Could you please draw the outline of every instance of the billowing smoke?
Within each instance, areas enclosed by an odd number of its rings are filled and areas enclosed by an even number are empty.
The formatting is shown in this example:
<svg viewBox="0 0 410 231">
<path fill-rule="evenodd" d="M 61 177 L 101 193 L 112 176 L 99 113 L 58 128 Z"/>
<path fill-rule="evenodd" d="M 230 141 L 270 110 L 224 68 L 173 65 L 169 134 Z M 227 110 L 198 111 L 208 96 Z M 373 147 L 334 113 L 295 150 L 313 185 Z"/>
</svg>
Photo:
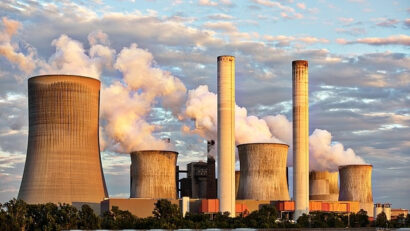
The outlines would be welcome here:
<svg viewBox="0 0 410 231">
<path fill-rule="evenodd" d="M 208 140 L 212 139 L 216 140 L 217 136 L 217 94 L 208 91 L 208 86 L 202 85 L 197 88 L 189 91 L 185 110 L 179 119 L 191 120 L 195 121 L 195 127 L 191 128 L 187 125 L 182 126 L 184 132 L 197 134 Z M 279 117 L 269 117 L 269 120 L 261 119 L 255 116 L 248 116 L 246 108 L 235 105 L 235 136 L 236 144 L 259 142 L 275 142 L 284 143 L 286 137 L 282 135 L 283 141 L 271 133 L 273 132 L 277 134 L 281 133 L 280 129 L 292 129 L 288 127 L 289 123 L 286 118 L 286 117 L 279 115 Z M 285 123 L 282 125 L 275 124 L 279 122 L 283 122 Z M 290 131 L 284 131 L 284 134 L 288 134 Z"/>
<path fill-rule="evenodd" d="M 18 66 L 18 68 L 27 74 L 32 72 L 35 68 L 35 63 L 34 58 L 35 54 L 35 50 L 29 46 L 25 47 L 27 55 L 21 52 L 21 47 L 16 43 L 12 43 L 12 38 L 17 32 L 21 24 L 17 21 L 9 19 L 6 17 L 2 17 L 2 25 L 0 25 L 0 55 L 4 56 L 8 60 L 12 63 Z"/>
<path fill-rule="evenodd" d="M 275 142 L 286 143 L 290 145 L 288 160 L 288 166 L 292 166 L 292 123 L 283 115 L 267 116 L 262 119 L 255 116 L 248 116 L 245 108 L 236 106 L 235 115 L 235 139 L 237 144 L 256 142 Z M 192 129 L 187 125 L 183 125 L 183 131 L 189 133 L 197 134 L 208 140 L 217 138 L 217 95 L 209 91 L 207 86 L 203 85 L 195 89 L 189 91 L 185 110 L 180 119 L 189 119 L 195 121 L 195 125 Z M 309 138 L 310 154 L 310 170 L 337 170 L 339 165 L 352 164 L 361 164 L 365 162 L 361 157 L 357 156 L 351 148 L 345 150 L 341 143 L 332 143 L 330 131 L 316 129 Z"/>
<path fill-rule="evenodd" d="M 331 133 L 325 130 L 315 129 L 311 136 L 309 138 L 310 165 L 310 170 L 317 170 L 322 171 L 326 170 L 333 171 L 338 170 L 338 166 L 342 165 L 353 164 L 364 164 L 365 162 L 361 157 L 357 156 L 353 150 L 349 148 L 345 151 L 343 144 L 339 143 L 332 143 L 332 137 Z"/>
<path fill-rule="evenodd" d="M 137 150 L 150 149 L 171 149 L 170 144 L 162 140 L 156 138 L 151 134 L 160 127 L 148 123 L 145 119 L 154 104 L 156 99 L 160 99 L 163 106 L 172 110 L 176 113 L 183 103 L 186 92 L 186 88 L 180 80 L 169 73 L 153 66 L 154 62 L 152 54 L 145 50 L 138 48 L 136 44 L 133 44 L 129 47 L 123 48 L 116 60 L 114 67 L 118 70 L 122 72 L 123 77 L 122 81 L 116 80 L 109 86 L 103 88 L 101 101 L 102 103 L 101 112 L 106 124 L 103 129 L 104 133 L 108 139 L 109 147 L 112 147 L 114 151 L 126 153 Z"/>
</svg>

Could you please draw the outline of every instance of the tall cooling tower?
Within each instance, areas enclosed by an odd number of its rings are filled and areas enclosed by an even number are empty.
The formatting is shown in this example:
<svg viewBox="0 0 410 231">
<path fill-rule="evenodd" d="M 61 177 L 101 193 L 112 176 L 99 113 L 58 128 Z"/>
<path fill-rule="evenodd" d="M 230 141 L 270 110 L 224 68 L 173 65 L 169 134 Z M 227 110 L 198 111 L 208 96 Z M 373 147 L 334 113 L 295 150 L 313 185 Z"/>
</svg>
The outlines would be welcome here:
<svg viewBox="0 0 410 231">
<path fill-rule="evenodd" d="M 177 199 L 176 188 L 176 180 L 175 178 L 176 174 L 177 152 L 156 150 L 149 150 L 145 151 L 137 151 L 131 153 L 131 169 L 130 167 L 131 177 L 131 198 L 151 198 L 158 199 L 162 198 L 173 199 Z"/>
<path fill-rule="evenodd" d="M 63 75 L 46 75 L 33 77 L 28 80 L 29 120 L 29 129 L 27 153 L 23 177 L 19 192 L 18 197 L 30 204 L 50 202 L 54 203 L 91 202 L 101 202 L 104 198 L 108 197 L 101 162 L 99 146 L 99 109 L 100 81 L 87 77 Z"/>
<path fill-rule="evenodd" d="M 220 212 L 229 212 L 231 217 L 235 217 L 235 57 L 231 56 L 219 56 L 217 59 L 217 64 L 218 68 L 217 72 L 218 92 L 217 98 L 218 102 L 218 120 L 217 125 L 218 135 L 217 149 L 218 161 L 218 195 L 220 207 Z"/>
<path fill-rule="evenodd" d="M 321 200 L 334 201 L 338 201 L 339 194 L 338 179 L 339 175 L 337 171 L 336 172 L 320 171 L 312 171 L 309 175 L 309 200 Z"/>
<path fill-rule="evenodd" d="M 369 217 L 373 217 L 373 206 L 372 185 L 371 181 L 372 169 L 372 165 L 347 165 L 339 167 L 340 181 L 340 188 L 339 201 L 358 201 L 360 204 L 360 209 L 367 211 Z"/>
<path fill-rule="evenodd" d="M 295 220 L 304 213 L 309 214 L 309 139 L 308 141 L 309 133 L 309 115 L 308 92 L 308 62 L 304 60 L 297 60 L 292 62 L 293 104 L 293 197 L 295 201 L 295 209 L 294 218 Z"/>
<path fill-rule="evenodd" d="M 240 199 L 263 200 L 290 200 L 286 178 L 286 166 L 288 150 L 289 145 L 276 143 L 251 143 L 238 145 L 239 156 L 240 160 L 240 177 L 239 188 L 237 198 Z"/>
</svg>

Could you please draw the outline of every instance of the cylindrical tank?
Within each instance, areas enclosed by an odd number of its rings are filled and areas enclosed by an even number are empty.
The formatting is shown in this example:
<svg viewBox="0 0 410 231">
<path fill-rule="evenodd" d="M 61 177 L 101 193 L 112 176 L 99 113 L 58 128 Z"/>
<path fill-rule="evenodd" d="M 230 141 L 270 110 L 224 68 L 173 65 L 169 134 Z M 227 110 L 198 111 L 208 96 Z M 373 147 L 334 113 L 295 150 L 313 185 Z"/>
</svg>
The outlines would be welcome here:
<svg viewBox="0 0 410 231">
<path fill-rule="evenodd" d="M 276 143 L 250 143 L 238 145 L 239 156 L 240 160 L 240 178 L 238 194 L 238 199 L 267 200 L 290 200 L 286 179 L 286 164 L 289 145 Z"/>
<path fill-rule="evenodd" d="M 372 165 L 345 165 L 339 167 L 340 181 L 340 186 L 339 201 L 358 201 L 360 204 L 360 209 L 367 211 L 369 217 L 373 217 L 373 206 L 372 185 L 371 181 L 372 169 Z"/>
<path fill-rule="evenodd" d="M 231 217 L 235 217 L 235 57 L 231 56 L 219 56 L 217 59 L 217 82 L 218 96 L 217 94 L 218 110 L 217 132 L 218 140 L 217 144 L 218 166 L 218 193 L 220 212 L 229 212 Z"/>
<path fill-rule="evenodd" d="M 321 200 L 334 201 L 338 201 L 339 194 L 338 179 L 338 172 L 320 171 L 311 171 L 309 175 L 309 200 Z"/>
<path fill-rule="evenodd" d="M 177 158 L 178 153 L 173 151 L 153 150 L 145 150 L 143 151 L 139 151 L 131 152 L 131 169 L 130 167 L 131 177 L 131 198 L 152 198 L 157 199 L 162 198 L 173 199 L 177 199 L 176 188 L 176 182 L 175 178 Z"/>
<path fill-rule="evenodd" d="M 308 82 L 308 62 L 304 60 L 297 60 L 292 62 L 293 104 L 293 197 L 295 201 L 295 211 L 294 216 L 295 220 L 304 213 L 309 214 L 309 133 L 309 123 Z"/>
<path fill-rule="evenodd" d="M 32 204 L 52 202 L 53 203 L 92 202 L 98 203 L 108 196 L 101 164 L 99 145 L 99 112 L 100 80 L 81 76 L 59 75 L 45 75 L 33 77 L 28 80 L 29 128 L 27 154 L 23 177 L 19 192 L 18 198 Z"/>
</svg>

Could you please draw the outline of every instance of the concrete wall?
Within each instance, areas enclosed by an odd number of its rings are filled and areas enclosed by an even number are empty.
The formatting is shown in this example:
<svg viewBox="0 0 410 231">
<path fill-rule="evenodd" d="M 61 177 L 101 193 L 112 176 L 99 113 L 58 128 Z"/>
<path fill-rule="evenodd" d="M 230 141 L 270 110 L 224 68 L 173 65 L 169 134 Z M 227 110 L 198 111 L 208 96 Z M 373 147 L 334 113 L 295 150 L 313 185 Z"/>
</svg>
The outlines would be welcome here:
<svg viewBox="0 0 410 231">
<path fill-rule="evenodd" d="M 63 75 L 34 76 L 28 80 L 29 128 L 27 154 L 23 177 L 18 198 L 32 204 L 49 202 L 56 203 L 60 202 L 70 204 L 75 201 L 88 202 L 99 202 L 108 196 L 101 164 L 99 145 L 99 105 L 100 81 L 87 77 Z"/>
<path fill-rule="evenodd" d="M 338 201 L 339 194 L 338 179 L 338 172 L 320 171 L 311 171 L 309 175 L 309 200 L 321 200 L 334 201 Z"/>
<path fill-rule="evenodd" d="M 140 151 L 132 152 L 131 155 L 131 198 L 152 198 L 156 199 L 160 198 L 169 199 L 177 199 L 176 188 L 176 179 L 175 181 L 176 172 L 177 152 L 170 151 L 150 150 L 145 151 Z"/>
<path fill-rule="evenodd" d="M 288 150 L 289 145 L 274 143 L 252 143 L 238 145 L 239 156 L 240 160 L 240 178 L 237 198 L 240 199 L 267 200 L 290 200 L 286 179 L 286 166 Z"/>
<path fill-rule="evenodd" d="M 218 197 L 220 201 L 220 210 L 223 212 L 227 211 L 233 216 L 235 216 L 235 57 L 231 56 L 219 56 L 217 59 L 218 70 L 217 83 L 218 92 L 217 96 L 218 104 L 218 119 L 217 130 L 218 140 L 217 144 L 218 166 Z"/>
<path fill-rule="evenodd" d="M 309 132 L 309 118 L 308 87 L 308 62 L 304 60 L 297 60 L 292 62 L 293 104 L 293 197 L 295 201 L 295 215 L 296 219 L 304 213 L 308 214 L 309 210 Z"/>
<path fill-rule="evenodd" d="M 374 203 L 373 205 L 372 186 L 371 180 L 372 170 L 372 165 L 347 165 L 339 167 L 340 181 L 340 187 L 339 200 L 354 201 L 360 201 L 360 208 L 366 210 L 369 217 L 373 217 L 374 212 L 373 209 Z"/>
</svg>

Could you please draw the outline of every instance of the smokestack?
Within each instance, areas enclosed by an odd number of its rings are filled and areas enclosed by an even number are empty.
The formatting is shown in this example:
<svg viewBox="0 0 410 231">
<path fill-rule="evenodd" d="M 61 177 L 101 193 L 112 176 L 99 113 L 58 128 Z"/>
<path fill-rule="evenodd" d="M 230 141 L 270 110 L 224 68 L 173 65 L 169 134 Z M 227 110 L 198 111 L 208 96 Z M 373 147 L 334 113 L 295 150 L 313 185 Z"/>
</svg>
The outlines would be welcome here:
<svg viewBox="0 0 410 231">
<path fill-rule="evenodd" d="M 211 151 L 216 147 L 214 147 L 215 145 L 215 141 L 213 140 L 208 140 L 207 143 L 207 155 L 209 156 Z"/>
<path fill-rule="evenodd" d="M 295 210 L 294 219 L 297 220 L 303 213 L 308 214 L 309 212 L 309 139 L 308 141 L 309 133 L 309 116 L 308 93 L 308 62 L 304 60 L 297 60 L 292 62 L 293 101 L 293 179 L 293 195 L 295 202 Z"/>
<path fill-rule="evenodd" d="M 217 123 L 218 132 L 217 136 L 218 140 L 217 144 L 218 162 L 218 195 L 220 207 L 220 212 L 229 212 L 231 217 L 235 217 L 235 57 L 231 56 L 219 56 L 217 59 L 217 63 L 218 71 L 217 69 L 218 93 L 217 97 L 218 105 L 218 125 Z"/>
<path fill-rule="evenodd" d="M 33 77 L 28 80 L 29 128 L 28 145 L 24 172 L 18 198 L 31 204 L 46 203 L 50 202 L 55 203 L 90 202 L 100 203 L 104 198 L 108 197 L 101 162 L 99 147 L 99 110 L 100 80 L 81 76 L 59 75 L 45 75 Z"/>
<path fill-rule="evenodd" d="M 360 204 L 360 209 L 366 210 L 369 217 L 373 217 L 373 207 L 372 186 L 371 181 L 372 169 L 372 165 L 345 165 L 339 167 L 340 181 L 340 188 L 339 201 L 358 201 Z"/>
<path fill-rule="evenodd" d="M 238 145 L 239 156 L 240 160 L 240 173 L 239 188 L 237 198 L 239 199 L 266 200 L 290 200 L 286 179 L 286 166 L 288 150 L 289 145 L 276 143 L 251 143 Z"/>
<path fill-rule="evenodd" d="M 131 174 L 131 198 L 152 198 L 157 199 L 162 198 L 173 199 L 177 199 L 176 190 L 176 183 L 175 179 L 177 158 L 178 153 L 173 151 L 149 150 L 145 151 L 141 151 L 131 152 L 131 166 L 130 170 Z"/>
<path fill-rule="evenodd" d="M 320 171 L 312 171 L 309 175 L 309 200 L 317 200 L 338 201 L 339 196 L 338 177 L 339 175 L 337 171 L 336 172 Z"/>
</svg>

